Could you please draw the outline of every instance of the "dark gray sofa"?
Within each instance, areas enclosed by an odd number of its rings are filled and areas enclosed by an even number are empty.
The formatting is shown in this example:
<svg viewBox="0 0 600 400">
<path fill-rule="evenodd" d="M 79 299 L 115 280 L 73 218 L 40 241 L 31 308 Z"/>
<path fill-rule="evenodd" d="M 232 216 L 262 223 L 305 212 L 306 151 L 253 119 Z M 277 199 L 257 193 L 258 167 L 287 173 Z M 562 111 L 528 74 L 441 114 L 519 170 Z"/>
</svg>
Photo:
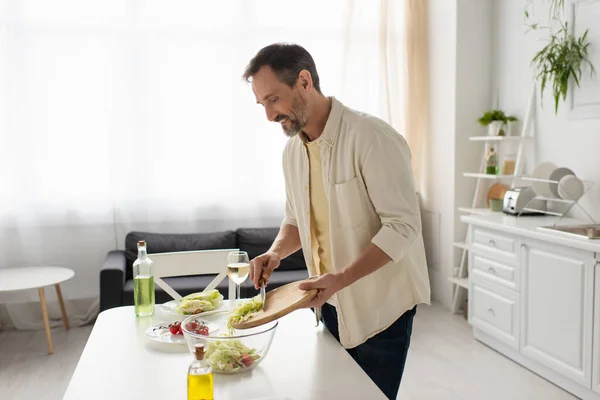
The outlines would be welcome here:
<svg viewBox="0 0 600 400">
<path fill-rule="evenodd" d="M 133 287 L 132 266 L 137 256 L 137 241 L 146 240 L 149 254 L 168 252 L 236 248 L 248 252 L 250 259 L 267 251 L 278 233 L 279 228 L 247 228 L 220 232 L 187 234 L 170 234 L 134 231 L 127 234 L 125 241 L 125 250 L 115 250 L 108 253 L 100 272 L 100 311 L 124 305 L 133 305 Z M 280 266 L 272 275 L 267 290 L 271 290 L 287 283 L 306 278 L 308 275 L 306 265 L 301 250 L 282 261 Z M 202 290 L 211 282 L 215 275 L 199 275 L 195 276 L 171 277 L 163 279 L 182 296 Z M 241 297 L 249 297 L 258 294 L 248 278 L 241 288 Z M 173 299 L 156 285 L 156 303 L 160 304 Z M 226 277 L 217 288 L 226 299 L 227 297 L 229 281 Z"/>
</svg>

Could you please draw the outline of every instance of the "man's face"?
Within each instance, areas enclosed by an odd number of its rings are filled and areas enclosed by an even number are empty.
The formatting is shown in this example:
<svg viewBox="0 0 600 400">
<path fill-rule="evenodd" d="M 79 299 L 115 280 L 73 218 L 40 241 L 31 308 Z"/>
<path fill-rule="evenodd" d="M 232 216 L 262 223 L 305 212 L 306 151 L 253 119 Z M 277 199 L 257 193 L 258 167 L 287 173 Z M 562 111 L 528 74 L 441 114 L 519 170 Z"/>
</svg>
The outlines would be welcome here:
<svg viewBox="0 0 600 400">
<path fill-rule="evenodd" d="M 307 123 L 308 119 L 307 101 L 304 97 L 298 82 L 292 88 L 280 81 L 270 67 L 264 66 L 252 77 L 252 88 L 256 97 L 257 103 L 263 105 L 268 120 L 281 123 L 282 128 L 284 132 L 288 137 L 292 137 L 300 133 Z"/>
</svg>

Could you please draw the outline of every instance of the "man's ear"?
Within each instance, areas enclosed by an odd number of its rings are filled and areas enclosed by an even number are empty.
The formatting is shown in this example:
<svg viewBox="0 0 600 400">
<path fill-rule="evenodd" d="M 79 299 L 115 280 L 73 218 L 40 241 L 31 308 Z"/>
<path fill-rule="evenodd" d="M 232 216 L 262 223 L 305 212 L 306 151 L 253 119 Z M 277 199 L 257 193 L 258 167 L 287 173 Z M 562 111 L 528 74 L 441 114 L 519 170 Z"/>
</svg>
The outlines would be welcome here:
<svg viewBox="0 0 600 400">
<path fill-rule="evenodd" d="M 310 72 L 306 70 L 301 70 L 298 76 L 298 80 L 301 87 L 306 91 L 310 91 L 313 89 L 313 85 L 312 78 Z"/>
</svg>

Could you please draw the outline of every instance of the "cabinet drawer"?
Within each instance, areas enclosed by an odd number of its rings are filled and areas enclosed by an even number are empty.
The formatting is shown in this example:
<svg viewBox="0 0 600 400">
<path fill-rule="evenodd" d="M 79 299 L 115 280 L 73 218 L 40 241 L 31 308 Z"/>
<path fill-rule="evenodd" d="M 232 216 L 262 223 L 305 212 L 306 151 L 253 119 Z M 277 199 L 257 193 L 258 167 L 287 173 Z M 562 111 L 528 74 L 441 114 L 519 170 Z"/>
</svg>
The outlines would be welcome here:
<svg viewBox="0 0 600 400">
<path fill-rule="evenodd" d="M 472 234 L 472 243 L 475 248 L 487 253 L 496 254 L 503 259 L 508 259 L 515 262 L 517 257 L 517 241 L 513 238 L 497 232 L 477 227 L 474 227 Z"/>
<path fill-rule="evenodd" d="M 518 275 L 514 266 L 510 266 L 496 261 L 494 261 L 477 254 L 473 254 L 471 260 L 471 273 L 476 276 L 483 278 L 515 290 L 518 290 Z"/>
<path fill-rule="evenodd" d="M 473 326 L 505 343 L 514 348 L 518 349 L 519 345 L 518 340 L 518 306 L 517 293 L 510 290 L 511 289 L 496 290 L 477 284 L 471 284 L 469 304 L 470 305 L 471 323 Z"/>
</svg>

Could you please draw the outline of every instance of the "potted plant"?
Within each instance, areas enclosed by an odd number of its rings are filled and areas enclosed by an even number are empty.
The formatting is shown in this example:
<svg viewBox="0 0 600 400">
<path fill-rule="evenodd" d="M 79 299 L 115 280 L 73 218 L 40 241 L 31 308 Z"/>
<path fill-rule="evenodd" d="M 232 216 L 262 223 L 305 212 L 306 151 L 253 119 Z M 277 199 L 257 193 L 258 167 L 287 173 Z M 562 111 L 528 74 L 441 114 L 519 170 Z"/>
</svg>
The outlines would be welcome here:
<svg viewBox="0 0 600 400">
<path fill-rule="evenodd" d="M 557 114 L 560 99 L 565 100 L 570 85 L 573 81 L 579 87 L 584 65 L 589 65 L 591 77 L 595 71 L 588 57 L 589 42 L 587 40 L 588 29 L 580 37 L 576 37 L 569 29 L 567 22 L 561 21 L 561 11 L 564 10 L 565 0 L 551 0 L 549 24 L 543 27 L 536 23 L 529 23 L 530 30 L 546 29 L 549 33 L 549 39 L 546 45 L 536 53 L 531 63 L 536 73 L 536 77 L 540 82 L 540 95 L 542 96 L 547 85 L 551 85 L 554 104 L 555 115 Z M 530 19 L 531 1 L 525 8 L 525 18 Z"/>
<path fill-rule="evenodd" d="M 496 109 L 492 109 L 487 111 L 479 118 L 478 117 L 478 122 L 483 126 L 488 126 L 488 135 L 493 136 L 503 136 L 507 135 L 506 130 L 510 122 L 517 121 L 517 118 L 514 116 L 507 116 L 502 110 Z M 510 135 L 510 132 L 507 133 Z"/>
</svg>

